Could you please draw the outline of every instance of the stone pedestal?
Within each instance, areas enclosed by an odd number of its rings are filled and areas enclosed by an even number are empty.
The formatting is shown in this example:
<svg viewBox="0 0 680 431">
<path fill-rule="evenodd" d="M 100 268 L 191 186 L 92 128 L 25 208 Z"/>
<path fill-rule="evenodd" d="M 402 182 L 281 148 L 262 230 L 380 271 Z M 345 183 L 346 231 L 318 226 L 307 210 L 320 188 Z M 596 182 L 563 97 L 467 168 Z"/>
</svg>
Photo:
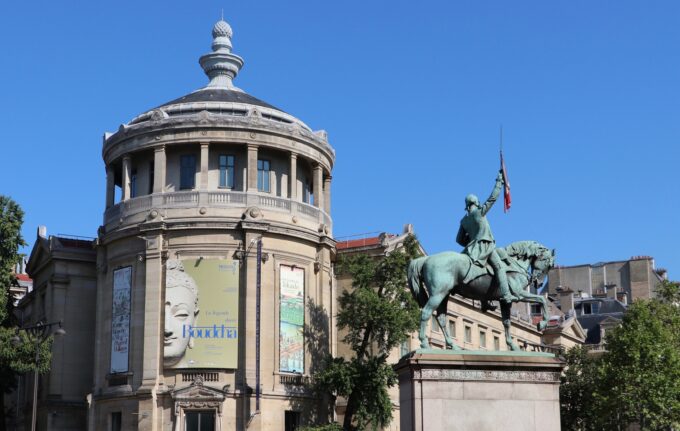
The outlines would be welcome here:
<svg viewBox="0 0 680 431">
<path fill-rule="evenodd" d="M 395 368 L 399 376 L 400 394 L 400 430 L 405 431 L 432 431 L 445 430 L 468 431 L 516 430 L 527 431 L 560 431 L 559 398 L 559 378 L 563 363 L 548 353 L 523 352 L 449 351 L 430 349 L 419 349 L 402 358 Z"/>
</svg>

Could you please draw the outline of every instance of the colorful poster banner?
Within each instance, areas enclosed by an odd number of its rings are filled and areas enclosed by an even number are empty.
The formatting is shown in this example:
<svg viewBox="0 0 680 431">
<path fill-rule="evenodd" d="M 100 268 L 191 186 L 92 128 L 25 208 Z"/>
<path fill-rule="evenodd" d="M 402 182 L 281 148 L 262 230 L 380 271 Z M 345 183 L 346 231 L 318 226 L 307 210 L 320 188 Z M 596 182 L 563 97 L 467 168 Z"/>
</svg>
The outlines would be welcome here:
<svg viewBox="0 0 680 431">
<path fill-rule="evenodd" d="M 128 371 L 130 328 L 131 288 L 131 272 L 132 268 L 130 266 L 118 269 L 113 272 L 113 287 L 112 308 L 111 331 L 111 360 L 110 373 L 120 373 Z"/>
<path fill-rule="evenodd" d="M 304 269 L 291 266 L 280 265 L 280 322 L 279 329 L 280 347 L 279 356 L 280 360 L 279 369 L 284 372 L 304 373 Z"/>
<path fill-rule="evenodd" d="M 208 368 L 237 369 L 238 346 L 239 262 L 229 259 L 195 259 L 175 260 L 169 259 L 166 263 L 164 355 L 164 364 L 166 368 Z"/>
</svg>

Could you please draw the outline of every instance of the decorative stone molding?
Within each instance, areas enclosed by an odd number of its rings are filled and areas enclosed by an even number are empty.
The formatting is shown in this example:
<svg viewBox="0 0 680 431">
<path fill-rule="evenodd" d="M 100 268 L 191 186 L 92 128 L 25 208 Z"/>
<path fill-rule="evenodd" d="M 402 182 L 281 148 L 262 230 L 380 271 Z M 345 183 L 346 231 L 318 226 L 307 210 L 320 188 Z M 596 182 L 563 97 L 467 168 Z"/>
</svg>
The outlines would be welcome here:
<svg viewBox="0 0 680 431">
<path fill-rule="evenodd" d="M 499 370 L 474 370 L 452 369 L 423 369 L 414 371 L 414 378 L 421 380 L 443 380 L 466 381 L 495 381 L 518 382 L 542 382 L 551 383 L 558 382 L 560 378 L 560 372 L 538 371 L 521 371 Z"/>
<path fill-rule="evenodd" d="M 174 411 L 176 415 L 179 415 L 181 409 L 216 409 L 219 415 L 222 413 L 222 409 L 225 398 L 225 392 L 216 388 L 205 386 L 203 380 L 199 374 L 190 386 L 172 391 L 171 395 L 174 402 Z"/>
</svg>

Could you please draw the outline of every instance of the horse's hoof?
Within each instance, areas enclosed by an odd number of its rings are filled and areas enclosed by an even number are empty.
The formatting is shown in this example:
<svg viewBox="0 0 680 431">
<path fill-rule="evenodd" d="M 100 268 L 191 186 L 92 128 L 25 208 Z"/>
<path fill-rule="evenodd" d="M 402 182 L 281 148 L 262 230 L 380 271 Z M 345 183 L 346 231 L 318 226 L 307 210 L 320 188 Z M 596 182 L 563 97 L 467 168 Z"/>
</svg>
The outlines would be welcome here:
<svg viewBox="0 0 680 431">
<path fill-rule="evenodd" d="M 538 331 L 542 331 L 546 328 L 547 324 L 548 323 L 544 321 L 540 321 L 537 325 L 537 329 Z"/>
<path fill-rule="evenodd" d="M 513 342 L 510 346 L 512 351 L 521 351 L 520 347 L 516 344 Z"/>
<path fill-rule="evenodd" d="M 425 342 L 422 342 L 421 345 L 421 349 L 428 349 L 430 348 L 429 343 Z"/>
</svg>

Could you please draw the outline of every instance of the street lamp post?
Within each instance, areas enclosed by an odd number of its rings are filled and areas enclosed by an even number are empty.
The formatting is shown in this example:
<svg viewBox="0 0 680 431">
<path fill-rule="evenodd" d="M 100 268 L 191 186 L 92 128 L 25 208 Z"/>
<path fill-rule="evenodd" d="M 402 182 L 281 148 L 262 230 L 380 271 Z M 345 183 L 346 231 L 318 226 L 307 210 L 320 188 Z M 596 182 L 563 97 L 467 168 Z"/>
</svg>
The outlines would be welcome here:
<svg viewBox="0 0 680 431">
<path fill-rule="evenodd" d="M 34 373 L 33 398 L 32 410 L 31 429 L 32 431 L 36 431 L 37 413 L 37 400 L 39 377 L 38 369 L 39 367 L 39 358 L 40 346 L 48 339 L 50 335 L 62 336 L 66 334 L 66 332 L 62 327 L 62 322 L 60 321 L 47 323 L 39 322 L 36 325 L 20 328 L 30 334 L 34 338 L 35 342 Z M 16 335 L 13 340 L 16 343 L 20 343 L 21 339 Z M 50 329 L 58 325 L 58 329 L 52 333 Z"/>
</svg>

